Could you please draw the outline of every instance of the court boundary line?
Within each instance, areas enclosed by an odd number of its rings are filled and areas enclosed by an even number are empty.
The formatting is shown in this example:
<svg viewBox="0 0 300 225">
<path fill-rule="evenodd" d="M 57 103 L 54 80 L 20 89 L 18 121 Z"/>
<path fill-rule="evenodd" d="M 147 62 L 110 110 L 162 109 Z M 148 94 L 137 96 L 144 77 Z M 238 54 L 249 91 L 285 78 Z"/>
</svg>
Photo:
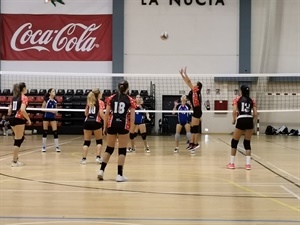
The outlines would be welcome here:
<svg viewBox="0 0 300 225">
<path fill-rule="evenodd" d="M 287 192 L 296 198 L 300 201 L 300 196 L 295 193 L 283 185 L 280 185 L 281 189 L 282 188 Z"/>
</svg>

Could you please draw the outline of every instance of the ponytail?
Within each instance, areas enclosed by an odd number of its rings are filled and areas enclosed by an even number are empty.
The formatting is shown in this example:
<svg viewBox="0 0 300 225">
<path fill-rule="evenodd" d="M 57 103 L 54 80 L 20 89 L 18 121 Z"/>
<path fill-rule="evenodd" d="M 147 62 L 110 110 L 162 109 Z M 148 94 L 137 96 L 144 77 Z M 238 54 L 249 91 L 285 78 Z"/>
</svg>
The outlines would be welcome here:
<svg viewBox="0 0 300 225">
<path fill-rule="evenodd" d="M 13 91 L 13 96 L 14 98 L 19 97 L 21 93 L 20 94 L 20 90 L 19 83 L 15 83 L 13 86 L 13 90 L 12 93 Z"/>
</svg>

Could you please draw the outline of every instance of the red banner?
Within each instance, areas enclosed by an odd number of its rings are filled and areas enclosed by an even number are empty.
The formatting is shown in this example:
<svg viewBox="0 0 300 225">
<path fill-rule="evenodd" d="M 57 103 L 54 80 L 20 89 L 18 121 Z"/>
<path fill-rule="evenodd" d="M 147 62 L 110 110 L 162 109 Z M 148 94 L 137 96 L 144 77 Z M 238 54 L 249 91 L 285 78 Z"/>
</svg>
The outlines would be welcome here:
<svg viewBox="0 0 300 225">
<path fill-rule="evenodd" d="M 2 14 L 1 17 L 2 21 L 1 34 L 1 60 L 34 60 L 67 61 L 112 61 L 112 15 L 54 15 Z"/>
</svg>

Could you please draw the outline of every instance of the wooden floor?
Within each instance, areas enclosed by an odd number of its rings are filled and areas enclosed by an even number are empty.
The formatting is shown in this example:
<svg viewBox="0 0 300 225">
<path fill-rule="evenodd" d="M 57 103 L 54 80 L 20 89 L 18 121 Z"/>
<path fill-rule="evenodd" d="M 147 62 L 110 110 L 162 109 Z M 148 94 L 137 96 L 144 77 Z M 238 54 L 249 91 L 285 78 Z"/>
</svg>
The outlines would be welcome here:
<svg viewBox="0 0 300 225">
<path fill-rule="evenodd" d="M 300 137 L 274 136 L 254 136 L 252 144 L 253 153 L 252 170 L 247 172 L 244 168 L 245 158 L 241 151 L 237 156 L 237 169 L 228 171 L 225 167 L 229 159 L 231 135 L 201 135 L 201 148 L 197 150 L 195 155 L 191 155 L 186 151 L 183 136 L 180 154 L 174 154 L 174 136 L 154 136 L 148 137 L 151 153 L 145 155 L 141 143 L 141 137 L 137 139 L 137 152 L 128 154 L 126 159 L 125 174 L 128 178 L 128 182 L 120 183 L 115 182 L 116 172 L 116 154 L 114 154 L 105 172 L 104 181 L 98 181 L 96 178 L 99 167 L 95 162 L 94 140 L 88 158 L 88 165 L 80 165 L 83 136 L 61 136 L 60 140 L 62 153 L 54 152 L 52 136 L 49 136 L 47 153 L 41 153 L 41 136 L 35 135 L 27 135 L 20 156 L 20 161 L 25 163 L 25 167 L 15 168 L 10 167 L 11 157 L 12 136 L 0 137 L 0 224 L 23 224 L 92 224 L 139 225 L 158 224 L 162 225 L 211 224 L 225 225 L 238 224 L 278 224 L 282 225 L 291 224 L 300 224 Z"/>
</svg>

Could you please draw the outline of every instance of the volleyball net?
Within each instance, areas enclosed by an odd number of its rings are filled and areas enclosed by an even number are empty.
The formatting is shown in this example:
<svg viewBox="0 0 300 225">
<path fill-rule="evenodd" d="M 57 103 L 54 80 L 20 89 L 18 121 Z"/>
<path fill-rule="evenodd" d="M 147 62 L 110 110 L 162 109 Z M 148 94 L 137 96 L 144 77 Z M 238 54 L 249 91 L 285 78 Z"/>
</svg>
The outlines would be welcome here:
<svg viewBox="0 0 300 225">
<path fill-rule="evenodd" d="M 86 104 L 86 96 L 89 91 L 95 88 L 99 88 L 102 93 L 104 98 L 109 96 L 117 91 L 117 85 L 120 80 L 127 80 L 129 83 L 129 94 L 134 98 L 138 93 L 144 99 L 144 103 L 147 112 L 151 113 L 151 126 L 158 127 L 159 120 L 165 116 L 171 116 L 174 105 L 174 101 L 180 101 L 180 96 L 188 94 L 189 88 L 184 82 L 179 74 L 118 74 L 84 73 L 61 73 L 0 71 L 0 85 L 1 89 L 0 106 L 1 113 L 4 114 L 12 95 L 12 88 L 14 83 L 25 82 L 28 89 L 29 105 L 27 111 L 36 114 L 42 113 L 41 107 L 45 91 L 53 87 L 56 90 L 59 107 L 57 110 L 61 117 L 62 125 L 66 124 L 66 114 L 74 118 L 74 113 L 81 118 Z M 257 102 L 258 110 L 260 117 L 260 122 L 284 124 L 284 123 L 299 126 L 300 98 L 300 74 L 216 74 L 204 75 L 188 74 L 194 84 L 199 81 L 203 84 L 202 93 L 203 124 L 214 119 L 217 124 L 219 119 L 224 120 L 224 123 L 231 123 L 232 100 L 240 94 L 240 86 L 246 83 L 250 88 L 250 96 Z M 211 127 L 208 123 L 206 126 L 213 132 L 214 128 L 213 121 L 211 121 Z"/>
</svg>

